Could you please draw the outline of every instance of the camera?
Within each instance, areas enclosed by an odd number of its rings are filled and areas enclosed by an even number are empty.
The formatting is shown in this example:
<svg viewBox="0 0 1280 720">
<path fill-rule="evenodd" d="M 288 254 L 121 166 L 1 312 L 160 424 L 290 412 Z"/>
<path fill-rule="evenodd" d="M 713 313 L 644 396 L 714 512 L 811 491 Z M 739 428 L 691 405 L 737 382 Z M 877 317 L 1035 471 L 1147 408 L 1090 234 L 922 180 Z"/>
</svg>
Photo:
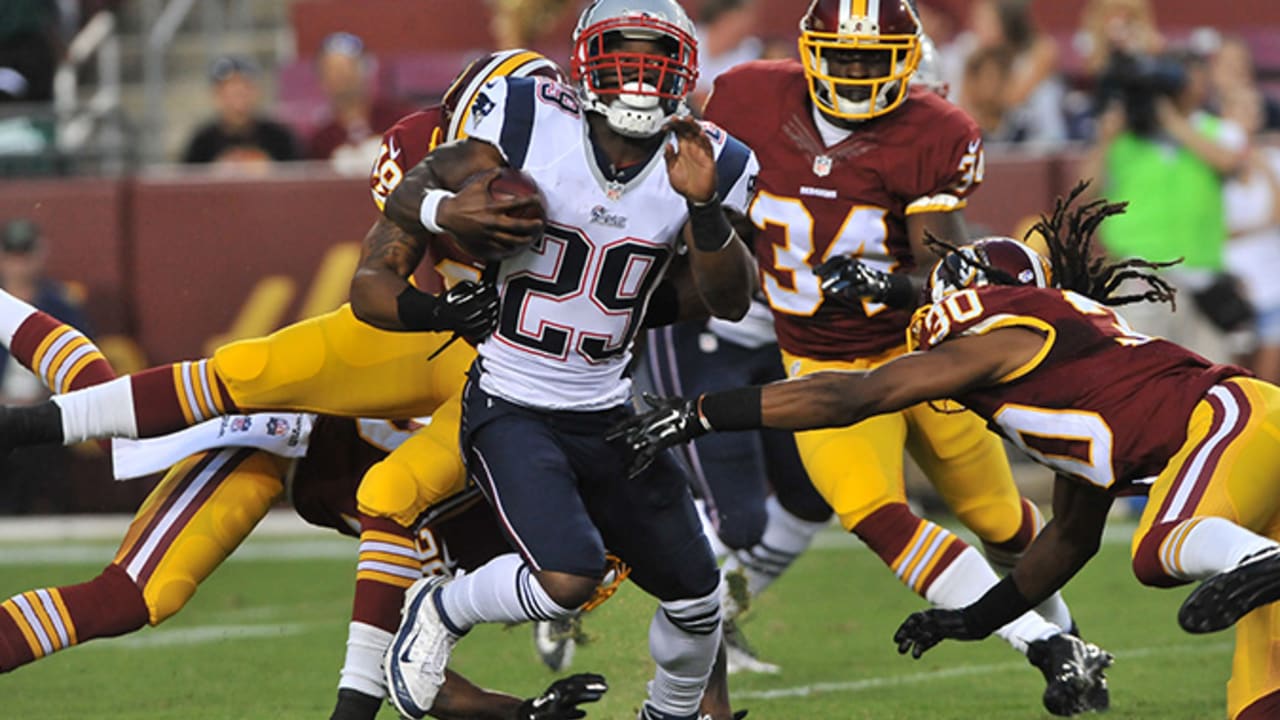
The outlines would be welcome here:
<svg viewBox="0 0 1280 720">
<path fill-rule="evenodd" d="M 1120 102 L 1124 110 L 1128 127 L 1134 133 L 1143 136 L 1150 136 L 1158 129 L 1154 103 L 1158 97 L 1173 97 L 1181 91 L 1188 81 L 1185 64 L 1175 55 L 1141 55 L 1115 51 L 1111 55 L 1098 83 L 1099 109 L 1103 109 L 1113 101 Z"/>
</svg>

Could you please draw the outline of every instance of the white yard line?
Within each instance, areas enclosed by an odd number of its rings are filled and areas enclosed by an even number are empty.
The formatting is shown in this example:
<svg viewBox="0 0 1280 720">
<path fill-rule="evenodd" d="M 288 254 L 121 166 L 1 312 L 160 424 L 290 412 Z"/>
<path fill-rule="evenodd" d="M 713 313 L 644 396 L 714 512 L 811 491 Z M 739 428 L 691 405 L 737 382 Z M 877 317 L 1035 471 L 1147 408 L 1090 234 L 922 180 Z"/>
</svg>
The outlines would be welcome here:
<svg viewBox="0 0 1280 720">
<path fill-rule="evenodd" d="M 87 643 L 80 647 L 91 648 L 117 649 L 126 648 L 133 649 L 181 646 L 212 643 L 221 641 L 260 638 L 276 639 L 281 637 L 302 634 L 310 625 L 299 623 L 264 625 L 206 625 L 175 629 L 148 629 L 127 637 L 115 638 L 105 643 Z"/>
<path fill-rule="evenodd" d="M 963 666 L 926 672 L 889 676 L 873 677 L 850 681 L 816 683 L 786 688 L 750 691 L 734 691 L 734 699 L 760 699 L 767 700 L 808 696 L 831 693 L 854 693 L 872 689 L 929 683 L 937 680 L 1014 671 L 1027 667 L 1025 660 L 1000 663 Z M 1118 662 L 1159 655 L 1194 653 L 1229 652 L 1233 647 L 1233 643 L 1217 643 L 1213 644 L 1190 644 L 1139 648 L 1115 653 Z"/>
</svg>

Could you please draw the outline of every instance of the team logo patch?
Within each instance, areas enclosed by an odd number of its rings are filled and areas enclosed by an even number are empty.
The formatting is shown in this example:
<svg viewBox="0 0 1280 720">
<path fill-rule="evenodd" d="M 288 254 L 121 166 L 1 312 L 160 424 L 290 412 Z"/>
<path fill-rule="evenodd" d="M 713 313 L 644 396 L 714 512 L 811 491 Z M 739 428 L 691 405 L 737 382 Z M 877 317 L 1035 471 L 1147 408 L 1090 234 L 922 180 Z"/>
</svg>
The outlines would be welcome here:
<svg viewBox="0 0 1280 720">
<path fill-rule="evenodd" d="M 833 162 L 832 157 L 825 155 L 819 155 L 814 158 L 812 170 L 815 175 L 819 177 L 825 177 L 829 175 L 831 171 Z"/>
<path fill-rule="evenodd" d="M 252 427 L 252 418 L 247 416 L 238 416 L 231 419 L 228 427 L 230 432 L 246 432 Z"/>
<path fill-rule="evenodd" d="M 591 209 L 591 222 L 616 228 L 625 228 L 627 221 L 627 217 L 611 213 L 602 205 L 597 205 Z"/>
<path fill-rule="evenodd" d="M 284 436 L 288 433 L 290 426 L 289 421 L 283 418 L 276 417 L 272 417 L 267 420 L 265 428 L 268 435 L 275 436 Z"/>
<path fill-rule="evenodd" d="M 1034 272 L 1030 269 L 1024 269 L 1019 273 L 1018 278 L 1019 283 L 1024 284 L 1028 284 L 1032 282 L 1034 278 Z"/>
</svg>

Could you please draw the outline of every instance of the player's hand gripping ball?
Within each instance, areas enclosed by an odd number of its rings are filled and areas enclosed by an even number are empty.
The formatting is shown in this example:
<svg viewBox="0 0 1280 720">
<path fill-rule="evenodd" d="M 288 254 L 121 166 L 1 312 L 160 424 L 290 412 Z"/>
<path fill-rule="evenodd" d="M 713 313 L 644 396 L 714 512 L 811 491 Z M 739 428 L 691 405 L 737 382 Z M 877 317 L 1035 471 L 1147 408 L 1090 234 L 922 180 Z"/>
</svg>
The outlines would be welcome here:
<svg viewBox="0 0 1280 720">
<path fill-rule="evenodd" d="M 456 236 L 463 250 L 483 260 L 503 260 L 516 254 L 540 240 L 546 218 L 545 200 L 533 179 L 519 169 L 503 167 L 473 178 L 475 182 L 486 182 L 489 202 L 487 209 L 491 215 L 491 222 L 478 233 Z"/>
</svg>

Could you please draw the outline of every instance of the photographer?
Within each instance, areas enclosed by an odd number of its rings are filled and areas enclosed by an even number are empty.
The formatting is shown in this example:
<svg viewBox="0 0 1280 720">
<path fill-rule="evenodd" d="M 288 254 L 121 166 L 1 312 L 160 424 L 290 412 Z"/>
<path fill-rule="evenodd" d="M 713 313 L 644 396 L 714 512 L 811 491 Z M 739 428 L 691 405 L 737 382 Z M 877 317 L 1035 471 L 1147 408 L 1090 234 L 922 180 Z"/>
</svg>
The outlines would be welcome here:
<svg viewBox="0 0 1280 720">
<path fill-rule="evenodd" d="M 1151 57 L 1115 53 L 1098 82 L 1101 113 L 1098 120 L 1096 144 L 1085 157 L 1081 174 L 1097 179 L 1094 192 L 1129 202 L 1128 211 L 1099 229 L 1108 252 L 1118 257 L 1135 256 L 1157 261 L 1184 259 L 1164 275 L 1179 291 L 1176 316 L 1165 305 L 1137 304 L 1125 314 L 1137 331 L 1173 340 L 1213 360 L 1226 361 L 1230 356 L 1225 333 L 1245 326 L 1253 314 L 1231 278 L 1223 273 L 1226 231 L 1222 194 L 1224 180 L 1243 167 L 1247 138 L 1239 127 L 1203 111 L 1209 87 L 1205 58 L 1188 53 Z"/>
</svg>

